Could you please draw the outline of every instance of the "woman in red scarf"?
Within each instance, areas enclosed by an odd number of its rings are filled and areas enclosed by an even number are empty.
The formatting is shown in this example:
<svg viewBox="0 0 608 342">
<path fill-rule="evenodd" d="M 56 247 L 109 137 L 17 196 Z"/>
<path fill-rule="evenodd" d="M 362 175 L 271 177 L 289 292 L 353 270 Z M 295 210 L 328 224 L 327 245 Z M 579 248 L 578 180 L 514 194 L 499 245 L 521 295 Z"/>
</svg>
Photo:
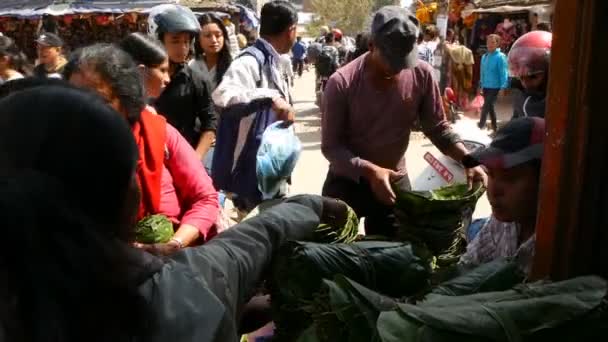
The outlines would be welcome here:
<svg viewBox="0 0 608 342">
<path fill-rule="evenodd" d="M 167 243 L 139 246 L 156 254 L 167 255 L 189 245 L 206 241 L 217 233 L 215 224 L 219 213 L 218 194 L 194 151 L 183 137 L 145 102 L 144 97 L 152 98 L 157 97 L 169 81 L 167 56 L 162 48 L 138 35 L 134 44 L 123 43 L 124 48 L 130 50 L 134 58 L 117 46 L 106 44 L 98 44 L 84 48 L 73 55 L 66 71 L 66 79 L 73 84 L 94 90 L 100 94 L 114 109 L 123 114 L 130 124 L 139 150 L 137 177 L 142 197 L 138 215 L 139 219 L 152 214 L 162 214 L 172 220 L 176 229 L 174 237 Z M 141 63 L 137 65 L 133 59 Z"/>
</svg>

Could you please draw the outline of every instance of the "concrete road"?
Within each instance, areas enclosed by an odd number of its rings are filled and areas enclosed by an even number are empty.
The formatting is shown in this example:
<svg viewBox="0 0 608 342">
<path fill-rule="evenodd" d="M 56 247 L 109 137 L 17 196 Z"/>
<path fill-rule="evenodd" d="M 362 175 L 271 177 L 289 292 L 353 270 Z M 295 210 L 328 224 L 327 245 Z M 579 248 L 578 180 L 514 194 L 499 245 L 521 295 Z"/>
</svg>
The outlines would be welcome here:
<svg viewBox="0 0 608 342">
<path fill-rule="evenodd" d="M 303 144 L 303 152 L 292 178 L 293 182 L 291 189 L 291 194 L 300 194 L 305 193 L 320 194 L 328 168 L 328 163 L 320 151 L 321 117 L 318 107 L 315 105 L 314 72 L 304 72 L 303 78 L 296 78 L 293 90 L 294 106 L 297 111 L 296 124 L 296 131 Z M 441 153 L 432 145 L 430 141 L 420 134 L 413 133 L 406 156 L 410 177 L 413 179 L 427 167 L 427 163 L 422 156 L 428 151 L 437 156 Z M 490 216 L 491 209 L 485 195 L 478 203 L 474 218 Z M 499 120 L 508 120 L 510 113 L 509 98 L 501 100 L 497 107 L 499 115 Z"/>
</svg>

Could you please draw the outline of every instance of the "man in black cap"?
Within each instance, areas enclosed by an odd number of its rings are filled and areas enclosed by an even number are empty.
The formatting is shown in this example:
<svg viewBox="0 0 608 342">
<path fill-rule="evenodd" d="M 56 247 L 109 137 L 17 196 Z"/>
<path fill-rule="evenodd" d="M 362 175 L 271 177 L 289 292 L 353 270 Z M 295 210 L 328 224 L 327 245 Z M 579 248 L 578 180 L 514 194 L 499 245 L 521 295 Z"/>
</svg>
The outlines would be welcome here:
<svg viewBox="0 0 608 342">
<path fill-rule="evenodd" d="M 493 211 L 492 216 L 468 247 L 466 254 L 461 257 L 461 264 L 476 265 L 483 264 L 502 257 L 515 257 L 524 271 L 529 271 L 534 253 L 535 229 L 539 183 L 545 133 L 545 123 L 543 118 L 528 117 L 513 120 L 500 130 L 488 148 L 476 151 L 463 159 L 464 165 L 468 167 L 483 165 L 488 171 L 488 183 L 487 194 Z"/>
<path fill-rule="evenodd" d="M 468 152 L 458 136 L 453 133 L 444 113 L 439 87 L 433 77 L 433 67 L 417 58 L 417 38 L 420 30 L 418 20 L 408 10 L 395 6 L 385 6 L 375 13 L 372 24 L 369 51 L 336 72 L 328 81 L 323 97 L 322 140 L 322 151 L 331 164 L 323 190 L 324 195 L 341 199 L 354 208 L 359 217 L 366 217 L 366 233 L 371 234 L 392 235 L 396 232 L 393 208 L 396 197 L 391 183 L 399 183 L 402 188 L 409 189 L 409 179 L 406 172 L 404 155 L 407 149 L 411 130 L 416 122 L 420 122 L 424 132 L 441 151 L 459 162 Z M 484 171 L 479 167 L 466 170 L 469 181 L 487 181 Z"/>
<path fill-rule="evenodd" d="M 67 62 L 66 58 L 62 55 L 62 49 L 64 45 L 63 40 L 55 34 L 47 32 L 45 32 L 40 35 L 36 41 L 37 45 L 38 63 L 34 70 L 34 76 L 39 77 L 60 78 L 64 67 Z"/>
</svg>

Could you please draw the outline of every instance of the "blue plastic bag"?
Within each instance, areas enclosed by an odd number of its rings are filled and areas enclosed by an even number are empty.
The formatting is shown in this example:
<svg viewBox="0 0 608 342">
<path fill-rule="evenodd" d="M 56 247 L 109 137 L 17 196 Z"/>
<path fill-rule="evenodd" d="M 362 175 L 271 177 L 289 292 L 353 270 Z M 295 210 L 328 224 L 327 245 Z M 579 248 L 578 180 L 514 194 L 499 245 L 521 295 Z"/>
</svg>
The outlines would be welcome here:
<svg viewBox="0 0 608 342">
<path fill-rule="evenodd" d="M 287 180 L 291 175 L 296 165 L 302 150 L 301 142 L 295 134 L 293 125 L 286 127 L 283 121 L 279 121 L 266 128 L 263 134 L 261 144 L 257 152 L 256 172 L 258 183 L 258 188 L 262 194 L 264 200 L 275 198 L 287 184 Z"/>
</svg>

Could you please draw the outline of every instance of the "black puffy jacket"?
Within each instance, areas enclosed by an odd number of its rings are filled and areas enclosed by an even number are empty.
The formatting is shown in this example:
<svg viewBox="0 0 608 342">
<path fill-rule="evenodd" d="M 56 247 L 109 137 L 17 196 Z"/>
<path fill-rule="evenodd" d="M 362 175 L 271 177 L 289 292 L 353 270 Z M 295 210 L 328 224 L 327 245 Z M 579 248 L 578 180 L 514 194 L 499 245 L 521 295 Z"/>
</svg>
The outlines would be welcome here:
<svg viewBox="0 0 608 342">
<path fill-rule="evenodd" d="M 214 109 L 211 97 L 211 89 L 208 83 L 202 74 L 186 65 L 180 65 L 171 78 L 171 82 L 167 86 L 155 103 L 155 107 L 159 114 L 163 115 L 171 125 L 175 127 L 186 139 L 195 150 L 200 140 L 201 134 L 206 131 L 211 131 L 215 132 L 217 128 L 217 114 Z"/>
<path fill-rule="evenodd" d="M 233 342 L 239 339 L 237 328 L 243 306 L 252 297 L 265 269 L 270 265 L 272 257 L 286 240 L 304 240 L 311 237 L 320 220 L 323 205 L 321 197 L 304 195 L 294 197 L 222 233 L 202 246 L 184 249 L 173 256 L 156 272 L 151 275 L 140 287 L 141 292 L 150 302 L 156 310 L 159 325 L 155 337 L 149 340 L 156 342 Z"/>
</svg>

